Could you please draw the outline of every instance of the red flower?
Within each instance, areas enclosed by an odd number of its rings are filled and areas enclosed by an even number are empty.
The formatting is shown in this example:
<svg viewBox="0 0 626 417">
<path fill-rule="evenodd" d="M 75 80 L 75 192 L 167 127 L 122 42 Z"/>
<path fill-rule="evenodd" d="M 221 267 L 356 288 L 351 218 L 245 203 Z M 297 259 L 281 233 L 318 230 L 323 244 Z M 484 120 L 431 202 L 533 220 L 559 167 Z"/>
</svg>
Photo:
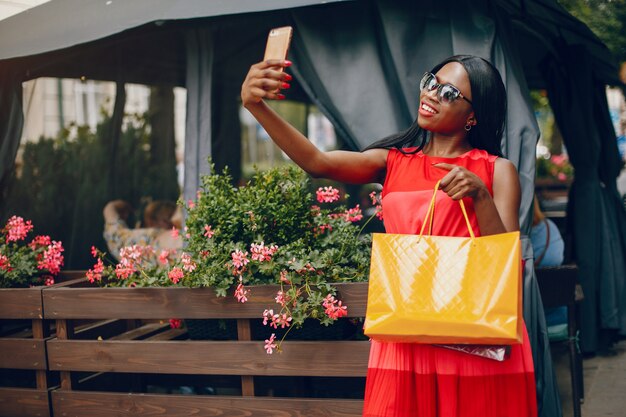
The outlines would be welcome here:
<svg viewBox="0 0 626 417">
<path fill-rule="evenodd" d="M 318 202 L 322 203 L 326 202 L 327 203 L 331 203 L 339 200 L 340 196 L 339 194 L 339 190 L 330 186 L 325 187 L 320 187 L 316 192 L 316 197 Z"/>
<path fill-rule="evenodd" d="M 30 220 L 26 221 L 21 217 L 14 215 L 9 219 L 5 228 L 8 234 L 6 240 L 7 242 L 23 240 L 26 236 L 33 228 L 32 222 Z"/>
</svg>

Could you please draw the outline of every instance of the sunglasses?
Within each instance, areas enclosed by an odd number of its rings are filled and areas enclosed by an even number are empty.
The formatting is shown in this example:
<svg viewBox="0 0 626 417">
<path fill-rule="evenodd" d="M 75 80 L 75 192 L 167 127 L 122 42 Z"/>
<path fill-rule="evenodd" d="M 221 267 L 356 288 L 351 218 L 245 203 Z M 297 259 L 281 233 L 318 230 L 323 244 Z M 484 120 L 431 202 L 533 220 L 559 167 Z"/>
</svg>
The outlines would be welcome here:
<svg viewBox="0 0 626 417">
<path fill-rule="evenodd" d="M 420 90 L 423 92 L 428 92 L 436 89 L 438 99 L 443 103 L 450 103 L 460 98 L 464 99 L 472 106 L 472 102 L 463 95 L 458 88 L 450 84 L 439 84 L 435 75 L 427 71 L 420 82 Z"/>
</svg>

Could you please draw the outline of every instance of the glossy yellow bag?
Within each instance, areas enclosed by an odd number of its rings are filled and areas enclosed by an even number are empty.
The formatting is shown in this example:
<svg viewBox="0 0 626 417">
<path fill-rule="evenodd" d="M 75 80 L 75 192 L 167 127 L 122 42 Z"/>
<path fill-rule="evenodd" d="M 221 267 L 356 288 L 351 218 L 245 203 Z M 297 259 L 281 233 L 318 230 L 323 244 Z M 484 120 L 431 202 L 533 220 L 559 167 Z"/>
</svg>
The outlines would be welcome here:
<svg viewBox="0 0 626 417">
<path fill-rule="evenodd" d="M 373 236 L 367 307 L 364 333 L 375 340 L 443 344 L 516 344 L 522 341 L 521 250 L 519 231 L 480 237 L 474 237 L 462 200 L 460 203 L 471 237 L 449 237 L 424 235 L 424 227 L 429 217 L 431 228 L 435 199 L 434 193 L 425 220 L 419 235 L 377 234 Z"/>
</svg>

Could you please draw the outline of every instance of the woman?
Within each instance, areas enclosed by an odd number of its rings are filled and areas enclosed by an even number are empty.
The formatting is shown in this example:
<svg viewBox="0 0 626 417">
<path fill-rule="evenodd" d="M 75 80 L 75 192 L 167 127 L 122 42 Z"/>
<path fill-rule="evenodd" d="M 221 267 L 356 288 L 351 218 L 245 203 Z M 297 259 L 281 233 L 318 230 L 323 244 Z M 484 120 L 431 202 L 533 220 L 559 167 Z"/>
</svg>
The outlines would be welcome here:
<svg viewBox="0 0 626 417">
<path fill-rule="evenodd" d="M 103 236 L 107 244 L 109 251 L 116 259 L 120 260 L 120 249 L 127 246 L 138 245 L 150 245 L 156 250 L 178 250 L 182 248 L 182 239 L 179 235 L 180 223 L 177 219 L 179 215 L 176 204 L 170 201 L 154 201 L 148 204 L 144 211 L 144 227 L 132 229 L 128 227 L 127 220 L 133 209 L 128 202 L 121 200 L 113 200 L 106 204 L 103 210 L 103 215 L 105 224 Z"/>
<path fill-rule="evenodd" d="M 422 78 L 418 118 L 408 130 L 381 140 L 362 152 L 337 151 L 321 152 L 302 135 L 268 107 L 263 99 L 284 99 L 281 90 L 289 87 L 290 75 L 277 70 L 291 66 L 290 61 L 272 60 L 253 65 L 243 83 L 241 95 L 243 104 L 262 125 L 277 144 L 296 163 L 311 175 L 352 183 L 382 183 L 386 230 L 390 233 L 418 233 L 436 180 L 442 179 L 437 198 L 437 213 L 433 226 L 433 235 L 469 236 L 457 201 L 463 197 L 475 235 L 487 235 L 519 230 L 518 215 L 520 200 L 520 186 L 515 166 L 499 156 L 506 109 L 506 95 L 503 83 L 496 69 L 484 59 L 471 56 L 454 56 L 436 66 Z M 532 358 L 528 338 L 525 331 L 523 344 L 512 346 L 510 358 L 500 362 L 426 344 L 371 342 L 363 416 L 368 417 L 434 416 L 531 417 L 537 414 Z"/>
</svg>

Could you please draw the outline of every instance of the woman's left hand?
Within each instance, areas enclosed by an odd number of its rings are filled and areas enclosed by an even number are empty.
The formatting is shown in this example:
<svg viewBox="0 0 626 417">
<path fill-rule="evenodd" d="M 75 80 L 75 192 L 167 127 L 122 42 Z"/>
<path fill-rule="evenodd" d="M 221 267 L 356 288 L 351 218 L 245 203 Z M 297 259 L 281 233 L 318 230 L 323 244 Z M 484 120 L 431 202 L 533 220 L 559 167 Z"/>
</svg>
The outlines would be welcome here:
<svg viewBox="0 0 626 417">
<path fill-rule="evenodd" d="M 463 167 L 446 163 L 433 164 L 434 167 L 443 169 L 449 171 L 443 178 L 440 184 L 440 188 L 454 200 L 459 200 L 466 197 L 477 199 L 489 194 L 486 186 L 482 180 L 475 174 Z"/>
</svg>

